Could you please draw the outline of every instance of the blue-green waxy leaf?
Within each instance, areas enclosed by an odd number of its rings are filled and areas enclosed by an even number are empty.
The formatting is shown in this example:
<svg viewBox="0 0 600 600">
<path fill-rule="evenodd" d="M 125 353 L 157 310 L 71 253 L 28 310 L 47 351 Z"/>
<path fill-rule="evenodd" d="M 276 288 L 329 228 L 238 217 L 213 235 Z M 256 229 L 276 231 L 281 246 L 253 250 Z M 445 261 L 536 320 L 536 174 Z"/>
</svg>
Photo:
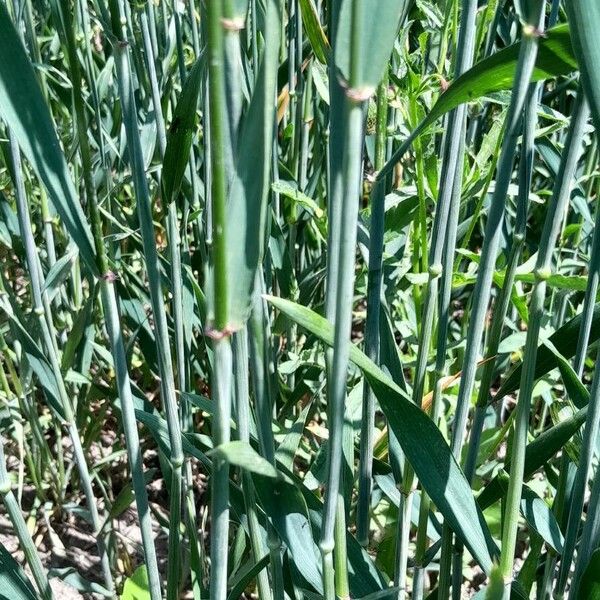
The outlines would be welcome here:
<svg viewBox="0 0 600 600">
<path fill-rule="evenodd" d="M 206 455 L 212 458 L 218 457 L 226 461 L 230 464 L 243 468 L 251 472 L 271 478 L 277 479 L 278 475 L 277 471 L 273 465 L 257 453 L 249 443 L 237 440 L 220 445 L 216 448 L 208 452 Z"/>
<path fill-rule="evenodd" d="M 247 11 L 248 13 L 249 0 L 235 0 L 231 3 L 233 12 L 233 18 L 241 22 L 238 24 L 243 27 L 243 23 L 246 17 Z"/>
<path fill-rule="evenodd" d="M 564 538 L 554 514 L 543 499 L 533 492 L 528 486 L 524 486 L 521 501 L 521 512 L 530 526 L 541 536 L 548 546 L 555 550 L 558 554 L 562 553 Z"/>
<path fill-rule="evenodd" d="M 23 153 L 48 191 L 48 196 L 78 248 L 81 257 L 92 272 L 97 273 L 91 233 L 79 201 L 47 106 L 44 100 L 31 64 L 4 5 L 0 3 L 0 116 L 10 127 L 16 138 Z"/>
<path fill-rule="evenodd" d="M 598 41 L 598 33 L 600 26 L 600 3 L 596 0 L 571 0 L 565 3 L 572 33 L 572 43 L 580 66 L 581 76 L 585 94 L 588 100 L 597 131 L 600 127 L 600 45 Z"/>
<path fill-rule="evenodd" d="M 378 400 L 388 420 L 388 425 L 395 433 L 401 446 L 424 488 L 454 531 L 461 539 L 487 574 L 492 566 L 492 555 L 497 552 L 490 533 L 472 494 L 471 488 L 441 433 L 429 417 L 409 399 L 404 391 L 355 346 L 351 346 L 350 358 L 364 373 Z M 307 308 L 281 298 L 267 297 L 269 301 L 280 311 L 328 345 L 333 345 L 334 331 L 332 325 L 325 319 Z"/>
<path fill-rule="evenodd" d="M 20 565 L 15 560 L 3 545 L 0 543 L 0 597 L 7 598 L 11 600 L 34 600 L 38 597 Z"/>
<path fill-rule="evenodd" d="M 275 480 L 256 474 L 253 477 L 255 488 L 261 504 L 265 511 L 270 517 L 273 526 L 293 557 L 295 565 L 304 579 L 318 591 L 322 592 L 321 565 L 318 549 L 313 538 L 306 503 L 297 487 L 283 478 Z"/>
<path fill-rule="evenodd" d="M 273 21 L 265 28 L 271 39 L 266 39 L 264 52 L 253 95 L 247 112 L 244 116 L 236 154 L 236 171 L 233 175 L 227 206 L 227 215 L 236 215 L 227 222 L 227 248 L 230 327 L 236 330 L 246 321 L 249 315 L 256 270 L 262 259 L 265 239 L 265 228 L 269 187 L 276 101 L 276 92 L 279 37 L 279 16 L 275 10 L 266 10 L 265 18 Z"/>
<path fill-rule="evenodd" d="M 382 77 L 389 60 L 398 31 L 401 19 L 407 4 L 407 0 L 364 0 L 358 4 L 361 13 L 356 17 L 359 24 L 360 52 L 359 62 L 360 66 L 354 82 L 355 92 L 361 97 L 370 95 L 375 89 Z M 353 7 L 355 3 L 351 0 L 341 0 L 340 9 L 335 39 L 334 61 L 341 77 L 346 84 L 350 81 L 350 61 L 352 54 L 352 35 Z"/>
</svg>

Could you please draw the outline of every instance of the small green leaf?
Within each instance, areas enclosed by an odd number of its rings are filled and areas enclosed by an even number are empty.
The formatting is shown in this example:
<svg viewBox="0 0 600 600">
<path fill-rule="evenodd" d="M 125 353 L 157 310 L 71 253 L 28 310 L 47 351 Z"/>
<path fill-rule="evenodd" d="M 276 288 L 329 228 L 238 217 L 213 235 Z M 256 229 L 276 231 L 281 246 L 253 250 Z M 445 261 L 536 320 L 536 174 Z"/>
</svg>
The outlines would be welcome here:
<svg viewBox="0 0 600 600">
<path fill-rule="evenodd" d="M 316 217 L 320 219 L 324 215 L 323 211 L 314 200 L 299 190 L 295 184 L 282 180 L 272 183 L 272 190 L 297 203 L 307 210 Z"/>
<path fill-rule="evenodd" d="M 279 475 L 275 467 L 255 451 L 249 443 L 235 440 L 221 445 L 208 452 L 207 456 L 215 458 L 220 458 L 231 464 L 265 477 L 277 479 Z"/>
<path fill-rule="evenodd" d="M 137 568 L 133 575 L 126 579 L 120 600 L 151 600 L 147 570 L 146 565 L 142 565 Z"/>
</svg>

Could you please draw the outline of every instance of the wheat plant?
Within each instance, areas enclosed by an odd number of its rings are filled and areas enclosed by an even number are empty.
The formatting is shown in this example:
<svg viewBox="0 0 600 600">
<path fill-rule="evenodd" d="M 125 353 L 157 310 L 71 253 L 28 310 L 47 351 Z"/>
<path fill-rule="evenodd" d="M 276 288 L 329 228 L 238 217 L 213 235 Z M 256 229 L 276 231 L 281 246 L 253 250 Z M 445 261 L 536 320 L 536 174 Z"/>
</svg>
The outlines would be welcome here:
<svg viewBox="0 0 600 600">
<path fill-rule="evenodd" d="M 600 324 L 599 142 L 600 114 L 600 4 L 593 0 L 185 0 L 6 0 L 0 7 L 0 597 L 13 600 L 70 597 L 151 600 L 453 599 L 592 599 L 600 596 L 600 372 L 596 370 Z"/>
</svg>

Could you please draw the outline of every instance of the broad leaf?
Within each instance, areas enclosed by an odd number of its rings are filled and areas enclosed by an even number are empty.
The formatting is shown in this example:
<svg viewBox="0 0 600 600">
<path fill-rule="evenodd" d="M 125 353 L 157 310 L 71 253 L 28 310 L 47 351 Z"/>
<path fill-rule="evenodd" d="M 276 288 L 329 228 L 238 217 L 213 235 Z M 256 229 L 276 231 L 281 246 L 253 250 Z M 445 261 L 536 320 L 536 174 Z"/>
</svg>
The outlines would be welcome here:
<svg viewBox="0 0 600 600">
<path fill-rule="evenodd" d="M 147 570 L 146 565 L 142 565 L 136 569 L 136 570 L 131 577 L 127 578 L 125 582 L 120 600 L 151 600 Z"/>
</svg>

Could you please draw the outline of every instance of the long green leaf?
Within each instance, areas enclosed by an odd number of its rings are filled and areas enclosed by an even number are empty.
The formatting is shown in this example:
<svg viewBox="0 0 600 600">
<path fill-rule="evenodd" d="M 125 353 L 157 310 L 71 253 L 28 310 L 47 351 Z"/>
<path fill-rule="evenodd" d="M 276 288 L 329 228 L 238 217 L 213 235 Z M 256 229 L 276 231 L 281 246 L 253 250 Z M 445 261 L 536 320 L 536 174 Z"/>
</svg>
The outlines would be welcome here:
<svg viewBox="0 0 600 600">
<path fill-rule="evenodd" d="M 299 0 L 299 2 L 303 24 L 315 56 L 321 63 L 326 64 L 331 50 L 328 40 L 324 32 L 319 19 L 318 13 L 314 4 L 313 0 Z"/>
<path fill-rule="evenodd" d="M 587 406 L 570 417 L 558 423 L 541 434 L 527 446 L 525 458 L 524 480 L 528 479 L 560 450 L 566 443 L 581 427 L 585 421 L 587 414 Z M 501 477 L 506 477 L 506 473 L 502 472 L 487 485 L 478 497 L 477 502 L 482 510 L 490 506 L 504 495 L 505 489 L 501 481 Z M 505 471 L 510 471 L 510 463 L 506 462 Z"/>
<path fill-rule="evenodd" d="M 439 98 L 431 110 L 381 170 L 378 177 L 382 178 L 391 172 L 394 165 L 408 149 L 414 140 L 445 114 L 463 103 L 475 100 L 491 93 L 510 89 L 515 75 L 520 47 L 520 43 L 516 43 L 481 61 L 455 80 Z M 572 46 L 568 25 L 562 24 L 547 31 L 539 43 L 536 65 L 532 75 L 532 80 L 537 81 L 568 74 L 577 70 L 577 62 Z"/>
<path fill-rule="evenodd" d="M 227 210 L 229 215 L 236 215 L 228 223 L 227 270 L 230 301 L 229 312 L 230 327 L 238 329 L 249 316 L 251 298 L 257 268 L 261 261 L 264 249 L 267 200 L 270 182 L 271 158 L 272 153 L 279 40 L 279 24 L 275 22 L 266 28 L 272 39 L 265 39 L 265 49 L 255 89 L 247 113 L 244 117 L 237 151 L 236 172 L 233 176 Z M 278 15 L 273 15 L 275 11 L 269 10 L 265 17 L 278 22 Z"/>
<path fill-rule="evenodd" d="M 167 137 L 167 144 L 163 162 L 162 177 L 163 192 L 164 200 L 168 203 L 174 200 L 180 188 L 188 162 L 196 123 L 198 98 L 201 86 L 204 63 L 204 57 L 202 54 L 196 61 L 186 80 L 177 104 Z"/>
<path fill-rule="evenodd" d="M 560 354 L 567 359 L 573 357 L 576 351 L 578 335 L 582 318 L 581 313 L 559 328 L 548 340 Z M 560 365 L 556 353 L 546 345 L 542 345 L 537 349 L 535 376 L 536 380 Z M 506 395 L 518 389 L 521 375 L 522 364 L 518 364 L 510 373 L 495 396 L 496 399 L 500 399 Z M 594 309 L 590 332 L 589 343 L 592 343 L 600 338 L 600 303 L 597 303 Z"/>
<path fill-rule="evenodd" d="M 37 596 L 32 586 L 20 565 L 14 559 L 4 546 L 0 542 L 0 593 L 1 597 L 9 598 L 12 600 L 36 600 Z"/>
<path fill-rule="evenodd" d="M 381 406 L 408 459 L 418 476 L 423 486 L 452 528 L 469 549 L 482 568 L 487 572 L 491 570 L 494 546 L 490 533 L 478 509 L 469 485 L 440 431 L 426 414 L 409 400 L 405 392 L 398 386 L 355 346 L 351 346 L 350 359 L 363 371 Z M 332 346 L 334 333 L 332 325 L 325 319 L 307 308 L 286 300 L 267 296 L 268 301 L 294 321 L 327 344 Z"/>
<path fill-rule="evenodd" d="M 10 127 L 14 134 L 22 151 L 47 189 L 49 197 L 78 248 L 80 255 L 89 269 L 94 273 L 98 273 L 94 253 L 91 233 L 79 201 L 47 106 L 44 100 L 30 61 L 27 56 L 18 34 L 13 25 L 4 4 L 0 4 L 0 116 Z"/>
</svg>

